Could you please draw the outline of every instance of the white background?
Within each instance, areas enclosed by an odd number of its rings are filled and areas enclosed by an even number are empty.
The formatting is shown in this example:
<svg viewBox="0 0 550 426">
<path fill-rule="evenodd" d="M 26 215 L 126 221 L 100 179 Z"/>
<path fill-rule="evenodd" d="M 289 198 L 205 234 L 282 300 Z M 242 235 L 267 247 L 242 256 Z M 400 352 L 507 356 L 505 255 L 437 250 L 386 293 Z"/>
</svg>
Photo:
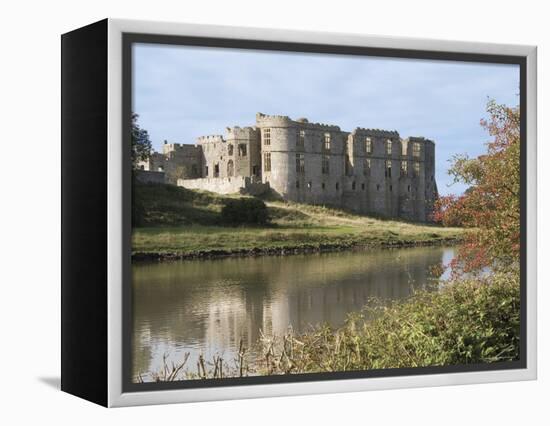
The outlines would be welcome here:
<svg viewBox="0 0 550 426">
<path fill-rule="evenodd" d="M 105 0 L 85 1 L 4 1 L 0 5 L 0 44 L 0 256 L 2 293 L 0 299 L 0 424 L 127 424 L 253 424 L 260 425 L 369 423 L 373 424 L 472 425 L 549 424 L 550 387 L 548 349 L 550 335 L 545 325 L 549 323 L 549 275 L 546 266 L 548 224 L 539 222 L 539 380 L 532 382 L 431 388 L 361 393 L 116 409 L 107 410 L 59 391 L 60 325 L 60 34 L 106 17 L 280 28 L 539 45 L 539 86 L 538 121 L 539 159 L 548 158 L 548 84 L 550 37 L 548 17 L 543 1 L 467 0 L 449 2 L 412 0 L 375 2 L 274 0 L 179 1 Z M 548 212 L 548 161 L 539 161 L 539 219 Z"/>
</svg>

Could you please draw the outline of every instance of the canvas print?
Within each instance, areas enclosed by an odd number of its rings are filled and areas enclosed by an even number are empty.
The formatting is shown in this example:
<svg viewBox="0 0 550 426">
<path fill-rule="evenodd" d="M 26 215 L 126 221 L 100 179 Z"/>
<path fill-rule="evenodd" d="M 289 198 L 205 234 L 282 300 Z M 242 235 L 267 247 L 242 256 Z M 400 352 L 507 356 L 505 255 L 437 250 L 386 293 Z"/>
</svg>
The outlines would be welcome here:
<svg viewBox="0 0 550 426">
<path fill-rule="evenodd" d="M 248 378 L 293 377 L 472 365 L 504 365 L 520 360 L 520 65 L 491 63 L 140 43 L 132 44 L 131 134 L 132 150 L 130 330 L 131 383 L 191 383 Z"/>
</svg>

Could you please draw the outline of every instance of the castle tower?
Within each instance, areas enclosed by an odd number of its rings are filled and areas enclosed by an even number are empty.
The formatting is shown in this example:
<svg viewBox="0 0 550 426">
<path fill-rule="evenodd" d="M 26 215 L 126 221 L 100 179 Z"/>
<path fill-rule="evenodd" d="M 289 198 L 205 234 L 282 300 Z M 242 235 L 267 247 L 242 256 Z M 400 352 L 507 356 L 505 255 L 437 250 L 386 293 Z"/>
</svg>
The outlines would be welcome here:
<svg viewBox="0 0 550 426">
<path fill-rule="evenodd" d="M 354 148 L 352 150 L 348 149 L 353 169 L 352 173 L 347 173 L 348 191 L 345 202 L 355 211 L 374 214 L 388 217 L 395 216 L 398 210 L 400 161 L 402 149 L 401 141 L 398 132 L 375 129 L 356 128 L 349 136 L 348 145 Z"/>
<path fill-rule="evenodd" d="M 226 171 L 224 175 L 228 177 L 235 176 L 255 177 L 261 180 L 261 160 L 260 133 L 258 129 L 254 127 L 228 127 L 226 129 L 227 151 L 228 155 L 225 164 Z M 233 169 L 233 174 L 230 173 Z"/>
<path fill-rule="evenodd" d="M 226 142 L 222 135 L 209 135 L 205 136 L 197 137 L 197 146 L 201 147 L 202 155 L 202 168 L 201 177 L 208 178 L 212 178 L 225 177 L 227 168 L 228 155 Z"/>
<path fill-rule="evenodd" d="M 256 125 L 261 131 L 262 169 L 262 178 L 264 182 L 269 182 L 271 188 L 285 198 L 292 201 L 315 204 L 340 205 L 343 192 L 344 146 L 347 133 L 341 131 L 338 126 L 315 123 L 310 123 L 304 117 L 295 121 L 286 116 L 271 116 L 258 113 L 256 117 Z"/>
</svg>

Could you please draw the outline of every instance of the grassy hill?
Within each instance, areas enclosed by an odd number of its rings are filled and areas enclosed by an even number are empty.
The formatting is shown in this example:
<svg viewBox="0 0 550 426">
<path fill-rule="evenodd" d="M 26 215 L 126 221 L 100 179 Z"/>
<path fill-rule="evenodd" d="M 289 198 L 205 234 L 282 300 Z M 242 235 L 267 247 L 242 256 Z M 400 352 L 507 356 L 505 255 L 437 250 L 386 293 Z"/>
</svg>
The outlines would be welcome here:
<svg viewBox="0 0 550 426">
<path fill-rule="evenodd" d="M 419 224 L 395 220 L 387 220 L 358 215 L 337 209 L 271 200 L 266 200 L 271 221 L 269 225 L 239 227 L 225 226 L 221 211 L 227 200 L 242 197 L 238 195 L 221 195 L 203 191 L 196 191 L 170 185 L 138 184 L 134 185 L 134 211 L 135 223 L 140 226 L 133 228 L 132 247 L 135 258 L 164 257 L 204 257 L 222 255 L 236 255 L 282 253 L 348 249 L 356 247 L 417 245 L 450 242 L 460 238 L 462 232 L 461 228 L 444 228 L 433 225 Z"/>
</svg>

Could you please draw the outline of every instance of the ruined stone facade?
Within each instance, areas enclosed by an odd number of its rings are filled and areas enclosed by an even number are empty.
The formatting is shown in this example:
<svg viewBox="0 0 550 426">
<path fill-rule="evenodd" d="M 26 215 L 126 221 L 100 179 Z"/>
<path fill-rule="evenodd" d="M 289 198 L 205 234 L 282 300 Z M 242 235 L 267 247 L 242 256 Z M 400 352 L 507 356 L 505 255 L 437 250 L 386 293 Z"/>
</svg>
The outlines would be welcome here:
<svg viewBox="0 0 550 426">
<path fill-rule="evenodd" d="M 420 137 L 401 138 L 396 131 L 357 128 L 351 132 L 342 131 L 338 126 L 307 122 L 305 118 L 293 120 L 286 116 L 274 116 L 257 113 L 255 127 L 226 127 L 226 136 L 217 135 L 198 137 L 196 145 L 165 144 L 163 153 L 153 153 L 148 161 L 140 163 L 142 170 L 165 171 L 167 182 L 186 187 L 223 193 L 236 192 L 236 184 L 241 192 L 246 192 L 246 185 L 255 185 L 255 193 L 268 186 L 285 200 L 311 204 L 333 206 L 360 213 L 418 221 L 428 221 L 437 193 L 435 178 L 435 146 L 433 141 Z"/>
</svg>

